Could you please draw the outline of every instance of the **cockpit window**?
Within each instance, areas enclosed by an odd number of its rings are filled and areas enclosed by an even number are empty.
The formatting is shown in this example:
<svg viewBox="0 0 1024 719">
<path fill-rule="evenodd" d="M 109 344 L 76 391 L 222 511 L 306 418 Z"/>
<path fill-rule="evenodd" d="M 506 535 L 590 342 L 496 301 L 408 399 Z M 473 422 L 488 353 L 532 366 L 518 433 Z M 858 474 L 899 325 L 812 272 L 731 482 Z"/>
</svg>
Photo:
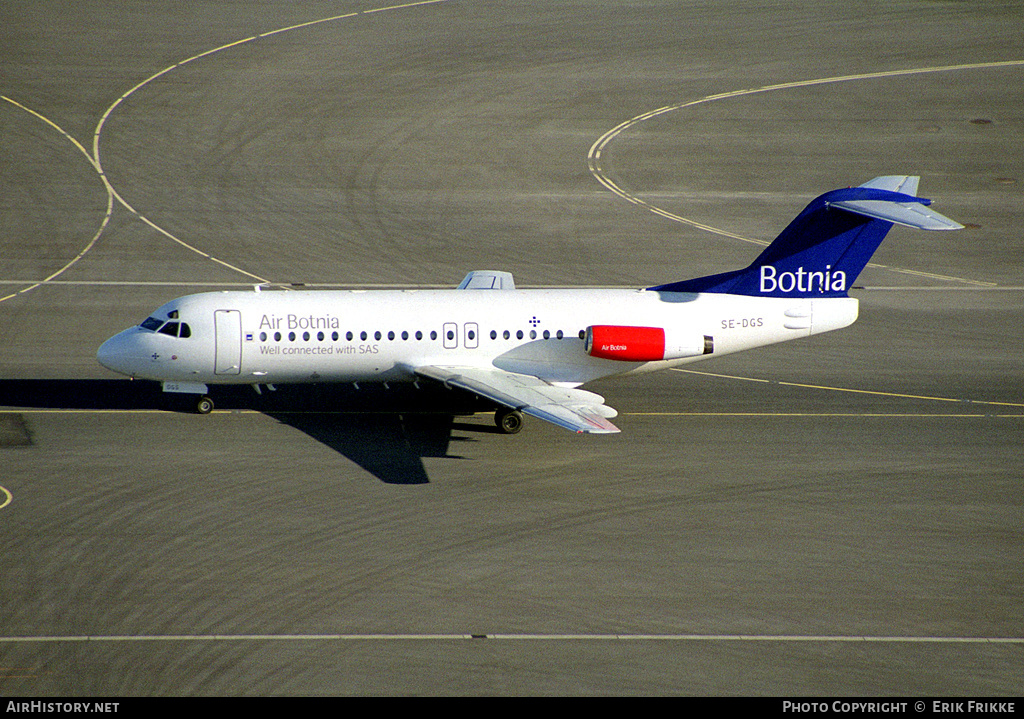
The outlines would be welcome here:
<svg viewBox="0 0 1024 719">
<path fill-rule="evenodd" d="M 150 317 L 141 323 L 140 327 L 144 329 L 156 332 L 177 338 L 189 338 L 192 334 L 190 326 L 184 322 L 179 322 L 175 321 L 165 322 L 154 317 Z"/>
</svg>

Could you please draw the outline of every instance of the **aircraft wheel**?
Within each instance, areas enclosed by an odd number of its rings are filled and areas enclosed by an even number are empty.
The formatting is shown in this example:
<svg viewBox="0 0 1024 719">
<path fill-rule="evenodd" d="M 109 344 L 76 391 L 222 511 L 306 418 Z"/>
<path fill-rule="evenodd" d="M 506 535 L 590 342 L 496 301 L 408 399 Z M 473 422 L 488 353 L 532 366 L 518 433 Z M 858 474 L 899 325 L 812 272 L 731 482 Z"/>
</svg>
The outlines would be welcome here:
<svg viewBox="0 0 1024 719">
<path fill-rule="evenodd" d="M 214 402 L 209 396 L 203 396 L 196 402 L 196 410 L 198 413 L 203 415 L 211 413 L 214 408 Z"/>
<path fill-rule="evenodd" d="M 521 431 L 524 421 L 522 413 L 517 410 L 509 409 L 503 409 L 497 411 L 495 415 L 495 423 L 502 433 L 509 434 L 515 434 Z"/>
</svg>

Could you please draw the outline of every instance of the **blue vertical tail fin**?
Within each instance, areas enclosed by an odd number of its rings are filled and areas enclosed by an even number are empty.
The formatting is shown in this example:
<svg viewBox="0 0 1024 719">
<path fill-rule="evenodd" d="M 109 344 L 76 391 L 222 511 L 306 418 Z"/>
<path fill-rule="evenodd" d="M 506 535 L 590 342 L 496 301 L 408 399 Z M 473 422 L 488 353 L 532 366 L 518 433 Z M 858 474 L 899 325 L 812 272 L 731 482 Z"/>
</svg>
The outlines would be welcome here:
<svg viewBox="0 0 1024 719">
<path fill-rule="evenodd" d="M 762 253 L 752 264 L 745 269 L 651 287 L 654 291 L 720 293 L 764 297 L 844 297 L 886 235 L 893 224 L 928 230 L 955 230 L 963 226 L 928 208 L 932 201 L 916 197 L 918 176 L 887 176 L 876 178 L 858 187 L 833 190 L 814 199 Z"/>
</svg>

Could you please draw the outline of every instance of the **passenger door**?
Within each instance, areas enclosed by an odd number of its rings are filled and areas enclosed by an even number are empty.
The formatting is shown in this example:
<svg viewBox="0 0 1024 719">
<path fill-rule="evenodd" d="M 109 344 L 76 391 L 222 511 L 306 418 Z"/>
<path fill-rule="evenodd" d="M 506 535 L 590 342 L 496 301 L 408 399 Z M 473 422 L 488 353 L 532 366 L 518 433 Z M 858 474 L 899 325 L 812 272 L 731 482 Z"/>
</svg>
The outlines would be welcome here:
<svg viewBox="0 0 1024 719">
<path fill-rule="evenodd" d="M 240 374 L 242 344 L 241 339 L 241 323 L 240 310 L 215 310 L 215 373 L 219 375 L 236 375 Z"/>
</svg>

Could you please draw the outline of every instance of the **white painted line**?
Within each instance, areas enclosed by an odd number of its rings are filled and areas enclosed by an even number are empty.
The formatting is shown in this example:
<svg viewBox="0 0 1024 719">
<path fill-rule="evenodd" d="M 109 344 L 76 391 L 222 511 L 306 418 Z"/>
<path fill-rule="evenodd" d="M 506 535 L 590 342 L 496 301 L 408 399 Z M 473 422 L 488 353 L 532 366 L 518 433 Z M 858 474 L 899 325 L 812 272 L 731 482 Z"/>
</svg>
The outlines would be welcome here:
<svg viewBox="0 0 1024 719">
<path fill-rule="evenodd" d="M 83 154 L 92 167 L 99 175 L 107 192 L 107 206 L 104 217 L 94 235 L 84 248 L 71 260 L 59 269 L 40 281 L 31 283 L 26 287 L 16 292 L 0 297 L 0 303 L 30 291 L 44 284 L 48 283 L 68 270 L 85 256 L 94 246 L 110 221 L 113 209 L 113 194 L 109 185 L 103 176 L 102 169 L 81 143 L 53 121 L 34 110 L 6 96 L 0 95 L 1 99 L 39 119 L 58 132 Z"/>
<path fill-rule="evenodd" d="M 56 643 L 105 642 L 118 643 L 143 642 L 394 642 L 479 641 L 483 640 L 508 641 L 577 642 L 581 641 L 674 642 L 766 642 L 791 643 L 890 643 L 913 644 L 1024 644 L 1024 637 L 918 636 L 884 635 L 806 635 L 734 634 L 598 634 L 575 633 L 555 634 L 435 634 L 431 633 L 375 634 L 180 634 L 158 635 L 84 635 L 0 637 L 0 643 Z"/>
<path fill-rule="evenodd" d="M 678 368 L 670 368 L 674 371 L 677 372 L 722 378 L 756 382 L 769 383 L 772 381 L 765 379 L 737 376 L 707 372 Z"/>
<path fill-rule="evenodd" d="M 775 418 L 864 418 L 919 419 L 951 418 L 968 419 L 999 419 L 1024 418 L 1024 414 L 1019 413 L 1009 414 L 947 413 L 851 412 L 844 413 L 836 412 L 719 412 L 707 411 L 705 412 L 620 412 L 620 416 L 686 417 Z"/>
<path fill-rule="evenodd" d="M 977 405 L 1016 407 L 1024 407 L 1024 403 L 927 396 L 872 390 L 848 388 L 781 381 L 695 371 L 683 368 L 668 368 L 672 371 L 684 373 L 695 374 L 726 379 L 767 383 L 774 383 L 779 385 L 809 389 L 870 395 L 908 399 Z M 988 415 L 974 415 L 966 413 L 953 415 L 919 414 L 909 415 L 899 414 L 894 416 L 972 416 L 984 417 Z M 864 414 L 838 415 L 831 415 L 816 413 L 804 413 L 796 416 L 877 416 Z M 759 416 L 765 413 L 738 413 L 747 416 Z M 698 414 L 696 413 L 679 413 L 683 414 Z"/>
<path fill-rule="evenodd" d="M 950 291 L 999 291 L 1004 292 L 1009 291 L 1013 292 L 1024 291 L 1024 286 L 1003 286 L 991 284 L 984 285 L 956 286 L 863 286 L 852 288 L 857 290 L 874 291 Z"/>
</svg>

